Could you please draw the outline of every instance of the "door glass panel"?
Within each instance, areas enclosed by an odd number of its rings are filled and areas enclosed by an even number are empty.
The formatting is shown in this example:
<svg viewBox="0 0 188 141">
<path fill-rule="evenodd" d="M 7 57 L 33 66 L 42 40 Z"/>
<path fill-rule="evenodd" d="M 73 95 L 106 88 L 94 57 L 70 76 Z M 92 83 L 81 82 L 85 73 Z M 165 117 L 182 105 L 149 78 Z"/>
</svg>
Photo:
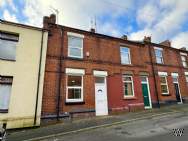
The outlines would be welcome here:
<svg viewBox="0 0 188 141">
<path fill-rule="evenodd" d="M 123 81 L 132 81 L 132 77 L 126 76 L 127 77 L 123 77 Z"/>
<path fill-rule="evenodd" d="M 95 77 L 95 83 L 101 84 L 106 83 L 104 81 L 104 77 Z"/>
<path fill-rule="evenodd" d="M 178 78 L 177 77 L 173 77 L 173 81 L 174 83 L 178 83 Z"/>
<path fill-rule="evenodd" d="M 145 77 L 141 77 L 141 82 L 147 82 L 147 78 Z"/>
</svg>

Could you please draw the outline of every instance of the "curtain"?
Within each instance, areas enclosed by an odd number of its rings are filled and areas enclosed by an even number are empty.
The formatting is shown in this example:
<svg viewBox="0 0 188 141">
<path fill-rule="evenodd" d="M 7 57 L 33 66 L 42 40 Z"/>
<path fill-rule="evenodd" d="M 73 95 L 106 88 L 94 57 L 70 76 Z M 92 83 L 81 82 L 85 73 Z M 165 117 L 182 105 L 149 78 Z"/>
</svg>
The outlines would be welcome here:
<svg viewBox="0 0 188 141">
<path fill-rule="evenodd" d="M 10 97 L 11 91 L 11 86 L 13 85 L 8 84 L 10 85 L 4 84 L 0 84 L 0 109 L 1 109 L 5 110 L 3 109 L 7 110 L 9 106 Z"/>
</svg>

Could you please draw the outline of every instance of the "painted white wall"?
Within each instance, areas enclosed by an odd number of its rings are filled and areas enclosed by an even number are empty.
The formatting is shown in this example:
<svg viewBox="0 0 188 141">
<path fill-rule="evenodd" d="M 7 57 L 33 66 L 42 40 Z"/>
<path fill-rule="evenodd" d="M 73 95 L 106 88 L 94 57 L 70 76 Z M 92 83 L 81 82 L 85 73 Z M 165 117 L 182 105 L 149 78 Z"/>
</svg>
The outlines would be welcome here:
<svg viewBox="0 0 188 141">
<path fill-rule="evenodd" d="M 32 126 L 34 121 L 35 110 L 37 90 L 38 75 L 39 67 L 40 53 L 41 45 L 42 31 L 34 29 L 30 29 L 13 25 L 9 25 L 0 23 L 0 30 L 9 32 L 18 33 L 19 35 L 19 41 L 16 48 L 16 61 L 10 61 L 0 60 L 0 75 L 7 76 L 13 76 L 13 81 L 11 94 L 10 98 L 9 111 L 8 113 L 0 113 L 0 123 L 7 122 L 7 128 L 15 128 Z M 47 45 L 47 40 L 48 34 L 46 31 L 44 34 L 43 49 L 42 56 L 40 84 L 38 105 L 37 120 L 37 125 L 40 125 L 41 106 L 42 101 L 43 85 L 46 55 Z"/>
</svg>

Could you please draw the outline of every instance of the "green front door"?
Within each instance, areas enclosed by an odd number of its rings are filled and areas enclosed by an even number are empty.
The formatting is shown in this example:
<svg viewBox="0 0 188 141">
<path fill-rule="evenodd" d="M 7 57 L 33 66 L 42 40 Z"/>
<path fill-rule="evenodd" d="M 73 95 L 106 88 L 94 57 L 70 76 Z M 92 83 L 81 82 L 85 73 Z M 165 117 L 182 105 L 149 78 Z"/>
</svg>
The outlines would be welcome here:
<svg viewBox="0 0 188 141">
<path fill-rule="evenodd" d="M 149 109 L 150 105 L 150 102 L 148 88 L 148 84 L 146 83 L 147 84 L 142 83 L 142 91 L 144 100 L 144 104 L 146 108 L 147 106 Z"/>
</svg>

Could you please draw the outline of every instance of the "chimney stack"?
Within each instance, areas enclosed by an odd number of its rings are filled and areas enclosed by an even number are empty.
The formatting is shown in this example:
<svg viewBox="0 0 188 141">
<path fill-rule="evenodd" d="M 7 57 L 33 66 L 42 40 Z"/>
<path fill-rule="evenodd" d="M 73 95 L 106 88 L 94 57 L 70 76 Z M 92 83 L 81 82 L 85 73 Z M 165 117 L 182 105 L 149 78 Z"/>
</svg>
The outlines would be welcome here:
<svg viewBox="0 0 188 141">
<path fill-rule="evenodd" d="M 95 33 L 95 29 L 93 27 L 92 29 L 91 27 L 90 32 Z"/>
<path fill-rule="evenodd" d="M 121 39 L 126 40 L 128 39 L 127 35 L 123 35 L 121 38 Z"/>
<path fill-rule="evenodd" d="M 187 50 L 186 47 L 182 47 L 182 48 L 179 49 L 181 50 L 185 50 L 186 51 Z"/>
<path fill-rule="evenodd" d="M 168 40 L 166 40 L 160 43 L 160 45 L 162 45 L 166 46 L 171 47 L 171 42 Z"/>
<path fill-rule="evenodd" d="M 44 16 L 43 19 L 43 27 L 44 29 L 48 29 L 48 24 L 52 23 L 50 24 L 56 24 L 56 15 L 54 14 L 49 15 L 51 16 Z"/>
<path fill-rule="evenodd" d="M 151 42 L 151 36 L 146 37 L 148 36 L 144 36 L 144 42 Z"/>
</svg>

